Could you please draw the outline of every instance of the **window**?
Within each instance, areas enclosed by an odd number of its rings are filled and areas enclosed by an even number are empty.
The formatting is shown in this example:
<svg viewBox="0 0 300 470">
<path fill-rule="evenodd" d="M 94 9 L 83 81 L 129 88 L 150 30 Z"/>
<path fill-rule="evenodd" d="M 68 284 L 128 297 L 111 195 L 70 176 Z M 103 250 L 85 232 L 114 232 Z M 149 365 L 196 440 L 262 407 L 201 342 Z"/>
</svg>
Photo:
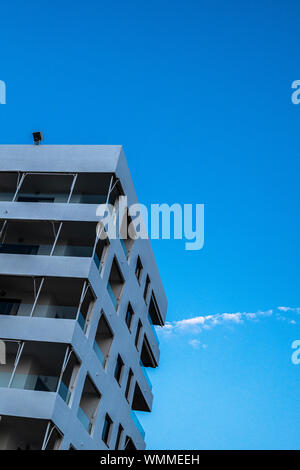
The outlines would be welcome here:
<svg viewBox="0 0 300 470">
<path fill-rule="evenodd" d="M 124 449 L 127 450 L 136 450 L 136 448 L 132 440 L 129 436 L 126 436 Z"/>
<path fill-rule="evenodd" d="M 89 434 L 92 434 L 93 429 L 96 419 L 99 405 L 101 397 L 101 395 L 87 374 L 85 381 L 77 414 L 77 416 L 83 426 Z"/>
<path fill-rule="evenodd" d="M 116 310 L 117 310 L 120 302 L 124 284 L 125 282 L 117 261 L 115 257 L 112 264 L 112 265 L 110 274 L 107 286 L 108 292 Z"/>
<path fill-rule="evenodd" d="M 118 355 L 116 365 L 114 374 L 115 378 L 117 381 L 120 386 L 121 377 L 124 364 L 124 363 L 120 355 Z"/>
<path fill-rule="evenodd" d="M 102 435 L 102 439 L 107 446 L 108 446 L 110 434 L 113 422 L 112 421 L 108 414 L 106 414 L 104 423 Z"/>
<path fill-rule="evenodd" d="M 123 221 L 119 220 L 120 227 L 120 231 L 119 235 L 121 244 L 126 258 L 127 260 L 129 259 L 133 244 L 136 237 L 136 234 L 133 226 L 131 217 L 128 214 L 128 210 L 126 210 L 126 214 L 124 214 Z"/>
<path fill-rule="evenodd" d="M 13 299 L 4 298 L 0 299 L 0 315 L 17 315 L 21 301 L 22 300 L 17 299 Z"/>
<path fill-rule="evenodd" d="M 110 349 L 113 341 L 114 335 L 107 320 L 103 311 L 102 310 L 100 319 L 98 325 L 94 343 L 93 348 L 99 360 L 104 368 L 106 367 L 109 356 Z"/>
<path fill-rule="evenodd" d="M 120 450 L 120 445 L 122 437 L 124 430 L 123 426 L 120 423 L 119 425 L 117 437 L 116 439 L 115 450 Z"/>
<path fill-rule="evenodd" d="M 155 325 L 161 325 L 163 324 L 163 320 L 157 303 L 153 290 L 152 289 L 151 297 L 150 301 L 148 314 L 150 318 L 151 323 Z"/>
<path fill-rule="evenodd" d="M 143 297 L 144 297 L 145 302 L 147 301 L 147 297 L 150 285 L 150 279 L 149 275 L 147 275 L 145 285 Z"/>
<path fill-rule="evenodd" d="M 101 237 L 97 243 L 94 255 L 94 260 L 99 271 L 101 273 L 105 264 L 106 259 L 108 252 L 110 243 L 108 239 L 109 238 L 101 239 Z"/>
<path fill-rule="evenodd" d="M 48 197 L 30 196 L 19 196 L 18 198 L 18 202 L 38 202 L 53 203 L 55 199 L 54 197 Z"/>
<path fill-rule="evenodd" d="M 125 321 L 129 330 L 130 331 L 131 331 L 131 327 L 134 314 L 133 310 L 130 303 L 129 302 L 126 314 Z"/>
<path fill-rule="evenodd" d="M 127 382 L 125 393 L 126 400 L 129 402 L 129 398 L 130 394 L 132 381 L 133 376 L 133 372 L 130 368 L 129 370 Z"/>
<path fill-rule="evenodd" d="M 141 278 L 143 269 L 143 265 L 142 265 L 140 257 L 138 255 L 137 261 L 135 273 L 138 281 L 139 283 L 141 282 Z"/>
<path fill-rule="evenodd" d="M 142 324 L 140 320 L 139 320 L 136 333 L 135 341 L 135 345 L 138 349 L 139 338 L 140 340 L 140 335 L 142 327 Z"/>
</svg>

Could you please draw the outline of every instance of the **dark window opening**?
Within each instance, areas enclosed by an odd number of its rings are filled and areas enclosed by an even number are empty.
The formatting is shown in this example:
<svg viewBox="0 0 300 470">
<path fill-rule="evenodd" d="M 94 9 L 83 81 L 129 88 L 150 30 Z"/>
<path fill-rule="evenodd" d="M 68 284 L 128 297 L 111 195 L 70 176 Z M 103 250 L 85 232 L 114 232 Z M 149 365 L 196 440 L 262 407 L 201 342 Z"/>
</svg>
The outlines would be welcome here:
<svg viewBox="0 0 300 470">
<path fill-rule="evenodd" d="M 129 330 L 130 331 L 131 331 L 131 327 L 134 314 L 133 310 L 130 303 L 129 302 L 125 318 L 125 321 Z"/>
<path fill-rule="evenodd" d="M 150 283 L 150 279 L 149 275 L 147 275 L 145 285 L 144 292 L 143 296 L 145 301 L 147 301 L 148 292 L 149 292 Z"/>
<path fill-rule="evenodd" d="M 135 344 L 136 348 L 138 348 L 142 326 L 143 326 L 140 320 L 139 321 L 137 327 L 137 329 L 135 339 Z"/>
<path fill-rule="evenodd" d="M 112 427 L 113 422 L 108 414 L 106 414 L 103 428 L 102 435 L 102 439 L 107 446 L 108 446 L 109 442 L 109 439 Z"/>
<path fill-rule="evenodd" d="M 152 292 L 149 307 L 149 311 L 148 311 L 152 324 L 161 326 L 163 325 L 163 321 L 161 315 L 155 296 L 153 290 Z"/>
<path fill-rule="evenodd" d="M 118 355 L 116 365 L 114 374 L 115 378 L 119 385 L 120 385 L 122 373 L 123 368 L 124 364 L 124 363 L 120 355 Z"/>
<path fill-rule="evenodd" d="M 136 448 L 132 440 L 129 436 L 126 436 L 125 444 L 124 449 L 127 450 L 136 450 Z"/>
<path fill-rule="evenodd" d="M 92 434 L 94 424 L 96 420 L 99 405 L 101 397 L 101 395 L 92 381 L 87 374 L 81 397 L 80 404 L 78 408 L 77 416 L 81 423 L 89 434 Z"/>
<path fill-rule="evenodd" d="M 142 273 L 143 269 L 143 266 L 140 258 L 138 255 L 136 267 L 135 274 L 139 283 L 141 282 Z"/>
<path fill-rule="evenodd" d="M 118 432 L 116 440 L 115 449 L 116 450 L 120 450 L 120 446 L 122 437 L 124 430 L 123 426 L 120 423 L 119 425 Z"/>
<path fill-rule="evenodd" d="M 125 393 L 126 400 L 129 402 L 131 388 L 133 376 L 133 372 L 130 368 L 129 370 L 127 382 Z"/>
<path fill-rule="evenodd" d="M 114 336 L 109 324 L 103 312 L 102 313 L 98 325 L 95 339 L 93 347 L 95 352 L 103 367 L 106 366 Z"/>
<path fill-rule="evenodd" d="M 124 282 L 125 284 L 124 279 L 118 264 L 116 258 L 114 258 L 112 265 L 107 287 L 110 297 L 113 303 L 116 310 L 117 310 L 120 303 L 123 290 Z"/>
</svg>

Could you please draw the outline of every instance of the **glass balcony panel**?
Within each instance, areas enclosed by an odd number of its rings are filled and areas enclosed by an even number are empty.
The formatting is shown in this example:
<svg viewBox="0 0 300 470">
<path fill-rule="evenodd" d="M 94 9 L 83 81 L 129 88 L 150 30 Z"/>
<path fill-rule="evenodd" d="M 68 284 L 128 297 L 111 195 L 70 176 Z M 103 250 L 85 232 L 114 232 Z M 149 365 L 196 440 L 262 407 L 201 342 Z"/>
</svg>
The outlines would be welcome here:
<svg viewBox="0 0 300 470">
<path fill-rule="evenodd" d="M 9 382 L 11 377 L 11 372 L 0 372 L 0 387 L 4 388 L 8 387 Z"/>
<path fill-rule="evenodd" d="M 93 248 L 90 246 L 81 246 L 62 244 L 57 244 L 54 250 L 53 256 L 63 256 L 82 257 L 91 257 L 92 255 Z"/>
<path fill-rule="evenodd" d="M 111 286 L 109 282 L 108 281 L 107 288 L 108 292 L 115 308 L 116 309 L 117 309 L 118 303 L 114 293 Z"/>
<path fill-rule="evenodd" d="M 24 389 L 25 390 L 43 391 L 52 392 L 56 392 L 57 387 L 59 378 L 58 377 L 37 375 L 25 374 L 15 373 L 12 383 L 12 388 Z"/>
<path fill-rule="evenodd" d="M 77 307 L 71 306 L 47 305 L 47 304 L 43 305 L 41 304 L 36 306 L 34 312 L 33 316 L 38 317 L 50 318 L 75 320 L 76 318 L 77 311 Z"/>
<path fill-rule="evenodd" d="M 85 332 L 86 326 L 86 321 L 82 314 L 81 313 L 80 311 L 79 313 L 78 320 L 77 320 L 80 326 L 83 331 L 84 332 Z"/>
<path fill-rule="evenodd" d="M 93 258 L 96 265 L 99 271 L 100 267 L 100 261 L 96 253 L 95 251 L 94 256 Z"/>
<path fill-rule="evenodd" d="M 8 300 L 2 299 L 0 301 L 0 315 L 17 315 L 19 310 L 20 302 L 15 302 L 17 301 L 6 299 Z"/>
<path fill-rule="evenodd" d="M 71 393 L 69 389 L 67 387 L 63 382 L 61 382 L 59 388 L 58 393 L 61 397 L 66 403 L 68 405 L 70 401 Z"/>
<path fill-rule="evenodd" d="M 127 257 L 127 249 L 124 241 L 121 237 L 120 240 L 125 256 Z"/>
<path fill-rule="evenodd" d="M 79 406 L 77 415 L 80 421 L 88 433 L 90 433 L 92 428 L 92 424 L 89 418 L 82 409 Z"/>
<path fill-rule="evenodd" d="M 95 341 L 93 345 L 93 348 L 99 360 L 103 367 L 105 366 L 106 359 L 104 355 L 101 350 L 96 341 Z"/>
</svg>

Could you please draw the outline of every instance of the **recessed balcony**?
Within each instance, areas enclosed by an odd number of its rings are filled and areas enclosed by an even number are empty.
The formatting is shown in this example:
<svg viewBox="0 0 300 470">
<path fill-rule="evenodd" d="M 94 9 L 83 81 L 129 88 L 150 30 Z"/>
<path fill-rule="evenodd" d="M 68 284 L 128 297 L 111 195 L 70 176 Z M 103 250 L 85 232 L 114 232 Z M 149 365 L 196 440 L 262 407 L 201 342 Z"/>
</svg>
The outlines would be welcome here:
<svg viewBox="0 0 300 470">
<path fill-rule="evenodd" d="M 0 388 L 12 388 L 35 391 L 57 393 L 69 405 L 73 392 L 80 364 L 77 358 L 69 346 L 59 343 L 29 342 L 3 340 L 6 345 L 6 364 L 1 365 L 0 376 Z"/>
<path fill-rule="evenodd" d="M 91 380 L 89 376 L 87 376 L 85 382 L 77 414 L 77 416 L 83 426 L 89 434 L 92 434 L 94 425 L 96 420 L 98 410 L 101 397 L 101 395 Z"/>
<path fill-rule="evenodd" d="M 0 450 L 59 450 L 63 437 L 62 435 L 52 422 L 46 420 L 9 416 L 0 416 Z"/>
<path fill-rule="evenodd" d="M 117 310 L 120 303 L 124 285 L 125 283 L 124 278 L 123 276 L 116 258 L 114 258 L 112 265 L 110 274 L 107 286 L 107 289 L 113 304 L 116 310 Z"/>
<path fill-rule="evenodd" d="M 21 316 L 73 320 L 77 320 L 80 326 L 85 333 L 91 319 L 96 299 L 94 293 L 86 280 L 73 278 L 42 277 L 36 278 L 21 276 L 0 276 L 0 315 Z"/>
<path fill-rule="evenodd" d="M 108 202 L 114 206 L 117 199 L 123 192 L 120 184 L 112 173 L 83 173 L 79 174 L 57 173 L 24 173 L 20 174 L 16 172 L 0 172 L 0 201 L 10 201 L 32 203 L 61 203 L 102 204 Z M 111 187 L 112 190 L 108 196 Z"/>
<path fill-rule="evenodd" d="M 94 343 L 93 348 L 100 362 L 105 369 L 109 356 L 110 349 L 113 341 L 114 336 L 112 331 L 106 318 L 103 312 L 102 313 L 98 325 Z"/>
</svg>

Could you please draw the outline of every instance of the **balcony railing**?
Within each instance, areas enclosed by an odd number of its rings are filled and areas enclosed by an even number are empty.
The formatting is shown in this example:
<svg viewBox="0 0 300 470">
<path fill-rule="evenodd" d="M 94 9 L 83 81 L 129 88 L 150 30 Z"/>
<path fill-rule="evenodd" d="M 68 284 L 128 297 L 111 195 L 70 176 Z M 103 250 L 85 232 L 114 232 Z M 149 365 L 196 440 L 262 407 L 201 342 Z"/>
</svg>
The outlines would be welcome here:
<svg viewBox="0 0 300 470">
<path fill-rule="evenodd" d="M 93 259 L 98 269 L 99 271 L 100 269 L 101 264 L 96 252 L 95 251 Z"/>
<path fill-rule="evenodd" d="M 108 281 L 107 288 L 108 292 L 115 308 L 116 309 L 117 309 L 118 303 L 117 299 L 116 298 L 112 288 L 109 282 Z"/>
<path fill-rule="evenodd" d="M 96 341 L 94 341 L 93 348 L 99 360 L 103 367 L 105 367 L 106 359 L 99 346 Z"/>
<path fill-rule="evenodd" d="M 78 307 L 72 306 L 46 305 L 37 304 L 34 311 L 34 316 L 39 317 L 50 318 L 61 319 L 65 319 L 76 320 L 77 308 Z"/>
<path fill-rule="evenodd" d="M 71 393 L 67 387 L 62 381 L 57 392 L 57 390 L 58 383 L 60 377 L 26 374 L 15 373 L 11 387 L 19 389 L 36 391 L 55 392 L 56 391 L 67 404 L 69 404 Z M 11 372 L 0 372 L 0 387 L 7 388 L 11 377 Z"/>
<path fill-rule="evenodd" d="M 35 245 L 15 244 L 0 244 L 0 254 L 23 254 L 30 255 L 45 254 L 49 254 L 51 250 L 51 246 L 49 245 Z"/>
<path fill-rule="evenodd" d="M 124 241 L 120 236 L 120 240 L 125 256 L 126 258 L 127 256 L 127 249 Z"/>
<path fill-rule="evenodd" d="M 146 380 L 151 390 L 152 390 L 152 384 L 149 377 L 145 367 L 142 362 L 143 361 L 140 361 L 140 365 Z"/>
<path fill-rule="evenodd" d="M 158 344 L 159 344 L 159 341 L 158 336 L 156 332 L 156 330 L 154 326 L 150 315 L 148 313 L 148 317 L 151 328 L 154 336 Z"/>
<path fill-rule="evenodd" d="M 80 406 L 77 413 L 78 418 L 88 433 L 90 434 L 92 429 L 92 424 L 89 417 L 86 414 L 82 409 Z"/>
<path fill-rule="evenodd" d="M 136 415 L 136 414 L 132 409 L 131 412 L 131 417 L 135 424 L 137 428 L 143 439 L 145 438 L 145 432 L 141 424 Z"/>
<path fill-rule="evenodd" d="M 68 198 L 68 193 L 40 193 L 38 196 L 34 193 L 19 193 L 17 197 L 17 202 L 44 203 L 66 203 Z M 87 195 L 89 194 L 74 193 L 71 198 L 70 203 L 91 204 L 105 204 L 108 195 L 95 194 Z M 14 192 L 9 192 L 5 193 L 1 192 L 0 195 L 0 201 L 4 201 L 8 202 L 12 200 L 15 194 Z"/>
<path fill-rule="evenodd" d="M 82 312 L 79 312 L 78 319 L 79 320 L 77 320 L 80 326 L 84 333 L 86 332 L 86 320 L 81 313 Z"/>
<path fill-rule="evenodd" d="M 0 244 L 0 254 L 14 254 L 37 255 L 42 255 L 46 256 L 50 255 L 53 245 L 39 244 L 14 244 L 6 243 L 4 244 Z M 81 257 L 88 258 L 92 256 L 92 247 L 90 246 L 60 244 L 60 243 L 55 246 L 53 256 L 60 256 Z"/>
<path fill-rule="evenodd" d="M 77 312 L 77 307 L 73 306 L 66 306 L 41 304 L 37 304 L 34 309 L 33 316 L 36 317 L 50 318 L 75 320 Z M 1 299 L 0 304 L 0 315 L 23 316 L 30 316 L 33 307 L 32 303 L 19 302 L 11 300 L 5 301 L 5 299 Z M 22 294 L 18 297 L 22 298 Z M 18 296 L 17 292 L 15 296 Z"/>
<path fill-rule="evenodd" d="M 71 392 L 63 382 L 61 382 L 58 391 L 58 393 L 62 399 L 66 402 L 67 405 L 69 405 L 70 400 L 71 396 Z"/>
<path fill-rule="evenodd" d="M 26 374 L 15 373 L 12 383 L 12 388 L 15 388 L 29 390 L 39 391 L 56 392 L 59 378 L 58 377 Z"/>
</svg>

